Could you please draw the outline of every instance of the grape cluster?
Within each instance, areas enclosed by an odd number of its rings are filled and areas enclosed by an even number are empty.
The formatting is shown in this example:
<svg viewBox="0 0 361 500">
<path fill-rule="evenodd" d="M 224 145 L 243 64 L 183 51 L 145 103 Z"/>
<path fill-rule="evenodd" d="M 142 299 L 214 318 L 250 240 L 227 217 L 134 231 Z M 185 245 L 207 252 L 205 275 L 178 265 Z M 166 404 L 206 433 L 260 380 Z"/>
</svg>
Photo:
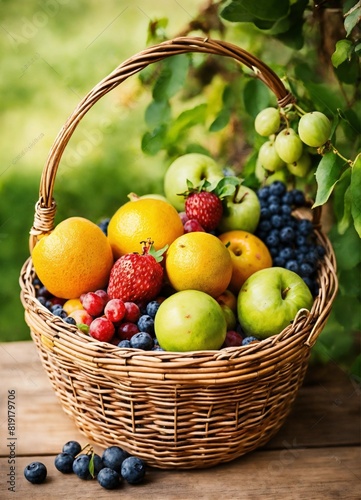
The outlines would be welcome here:
<svg viewBox="0 0 361 500">
<path fill-rule="evenodd" d="M 317 282 L 317 270 L 319 261 L 325 256 L 325 248 L 317 242 L 312 222 L 308 219 L 298 219 L 292 213 L 294 209 L 306 206 L 306 201 L 303 192 L 297 189 L 287 190 L 286 185 L 278 180 L 267 186 L 261 187 L 257 193 L 261 207 L 261 214 L 259 223 L 255 234 L 266 244 L 272 256 L 274 266 L 285 268 L 294 272 L 301 276 L 314 296 L 318 295 L 319 286 Z"/>
<path fill-rule="evenodd" d="M 262 144 L 259 151 L 258 160 L 261 166 L 268 172 L 274 172 L 279 171 L 288 172 L 297 177 L 306 177 L 312 166 L 312 160 L 310 154 L 311 148 L 317 148 L 323 146 L 329 138 L 331 131 L 331 122 L 324 114 L 316 111 L 303 114 L 300 119 L 298 114 L 293 111 L 286 112 L 272 107 L 269 107 L 262 110 L 256 117 L 254 125 L 256 132 L 263 137 L 268 137 L 268 140 Z"/>
</svg>

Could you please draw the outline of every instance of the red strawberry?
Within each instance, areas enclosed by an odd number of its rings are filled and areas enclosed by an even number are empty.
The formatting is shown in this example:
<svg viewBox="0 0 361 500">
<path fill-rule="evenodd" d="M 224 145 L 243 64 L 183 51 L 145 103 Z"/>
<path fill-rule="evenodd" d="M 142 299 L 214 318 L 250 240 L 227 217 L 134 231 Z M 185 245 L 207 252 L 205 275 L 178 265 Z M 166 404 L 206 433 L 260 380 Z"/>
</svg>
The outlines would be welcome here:
<svg viewBox="0 0 361 500">
<path fill-rule="evenodd" d="M 143 300 L 149 301 L 155 298 L 160 292 L 163 282 L 163 268 L 160 262 L 165 249 L 155 251 L 151 241 L 144 242 L 143 254 L 133 253 L 126 254 L 118 259 L 114 264 L 111 270 L 107 292 L 110 299 L 117 298 L 126 301 L 138 302 Z"/>
<path fill-rule="evenodd" d="M 212 231 L 217 227 L 222 217 L 223 211 L 223 207 L 221 199 L 213 192 L 202 191 L 190 193 L 185 202 L 185 211 L 188 218 L 197 220 L 202 227 L 207 231 Z"/>
</svg>

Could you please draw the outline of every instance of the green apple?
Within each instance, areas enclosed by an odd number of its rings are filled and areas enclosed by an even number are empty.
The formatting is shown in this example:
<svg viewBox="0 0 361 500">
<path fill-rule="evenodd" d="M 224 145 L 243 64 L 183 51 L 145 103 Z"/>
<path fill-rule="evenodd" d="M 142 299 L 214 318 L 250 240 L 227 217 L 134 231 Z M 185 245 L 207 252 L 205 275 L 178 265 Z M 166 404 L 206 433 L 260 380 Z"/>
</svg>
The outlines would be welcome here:
<svg viewBox="0 0 361 500">
<path fill-rule="evenodd" d="M 247 335 L 251 335 L 261 339 L 278 334 L 293 321 L 298 311 L 303 308 L 309 310 L 311 309 L 313 302 L 312 294 L 302 278 L 292 271 L 278 267 L 273 267 L 258 271 L 246 280 L 239 293 L 237 304 L 238 318 L 242 328 Z"/>
<path fill-rule="evenodd" d="M 256 230 L 260 216 L 260 203 L 256 193 L 251 189 L 240 184 L 236 189 L 234 194 L 224 198 L 223 203 L 224 208 L 222 218 L 218 227 L 219 231 L 224 232 L 232 230 L 243 230 L 252 233 Z"/>
<path fill-rule="evenodd" d="M 156 336 L 161 347 L 166 351 L 181 352 L 203 350 L 216 350 L 221 347 L 226 337 L 227 325 L 226 320 L 220 305 L 216 300 L 209 295 L 203 292 L 195 290 L 184 290 L 173 294 L 162 302 L 155 317 L 154 327 Z"/>
<path fill-rule="evenodd" d="M 164 181 L 164 191 L 167 199 L 179 212 L 184 211 L 185 199 L 181 194 L 188 190 L 187 180 L 191 181 L 196 188 L 204 179 L 215 185 L 224 176 L 222 167 L 215 162 L 212 158 L 206 155 L 198 153 L 190 153 L 179 157 L 169 166 L 165 174 Z"/>
</svg>

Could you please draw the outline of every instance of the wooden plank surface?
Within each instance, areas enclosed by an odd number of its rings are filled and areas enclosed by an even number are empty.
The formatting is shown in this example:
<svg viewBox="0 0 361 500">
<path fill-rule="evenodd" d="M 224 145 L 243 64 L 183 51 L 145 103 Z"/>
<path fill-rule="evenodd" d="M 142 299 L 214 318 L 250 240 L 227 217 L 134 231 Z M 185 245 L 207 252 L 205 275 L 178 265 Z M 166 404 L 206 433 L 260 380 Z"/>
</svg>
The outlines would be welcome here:
<svg viewBox="0 0 361 500">
<path fill-rule="evenodd" d="M 146 483 L 135 487 L 124 485 L 115 492 L 104 491 L 95 481 L 85 482 L 72 475 L 64 477 L 53 466 L 54 458 L 66 441 L 74 438 L 84 444 L 86 440 L 77 430 L 68 416 L 62 410 L 39 361 L 33 342 L 0 344 L 0 437 L 0 499 L 13 498 L 22 499 L 33 493 L 38 499 L 85 498 L 109 498 L 119 496 L 124 499 L 137 499 L 144 494 L 150 500 L 154 499 L 185 500 L 196 498 L 205 499 L 257 499 L 261 498 L 294 499 L 315 499 L 328 498 L 361 499 L 360 410 L 360 389 L 335 365 L 331 365 L 325 370 L 311 370 L 297 397 L 293 410 L 281 431 L 263 448 L 227 464 L 223 464 L 208 470 L 176 471 L 149 470 Z M 9 390 L 16 390 L 16 489 L 15 494 L 7 490 L 6 478 L 9 471 L 9 452 L 7 434 L 7 406 L 6 401 Z M 23 468 L 33 460 L 40 460 L 48 466 L 48 479 L 44 485 L 33 486 L 23 478 Z M 95 451 L 103 452 L 98 446 Z"/>
</svg>

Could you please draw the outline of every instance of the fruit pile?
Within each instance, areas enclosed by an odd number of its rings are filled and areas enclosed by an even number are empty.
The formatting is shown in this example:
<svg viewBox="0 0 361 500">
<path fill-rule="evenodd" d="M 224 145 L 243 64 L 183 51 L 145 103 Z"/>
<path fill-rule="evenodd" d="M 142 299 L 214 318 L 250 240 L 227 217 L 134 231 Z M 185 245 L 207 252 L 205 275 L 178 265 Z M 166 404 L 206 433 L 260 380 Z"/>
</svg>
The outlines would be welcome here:
<svg viewBox="0 0 361 500">
<path fill-rule="evenodd" d="M 194 153 L 177 158 L 169 167 L 164 178 L 164 196 L 158 194 L 141 196 L 130 193 L 129 198 L 111 217 L 96 224 L 80 217 L 72 217 L 60 223 L 52 232 L 41 237 L 33 250 L 32 257 L 36 275 L 34 282 L 37 299 L 55 315 L 99 341 L 111 343 L 122 348 L 175 351 L 179 352 L 222 348 L 249 344 L 279 333 L 292 322 L 300 309 L 310 310 L 318 290 L 317 276 L 319 263 L 325 253 L 324 248 L 318 244 L 311 221 L 297 218 L 293 211 L 307 205 L 303 192 L 288 188 L 281 180 L 265 184 L 256 192 L 244 185 L 240 178 L 227 174 L 211 157 Z M 287 116 L 272 108 L 267 108 L 256 118 L 255 129 L 263 135 L 278 134 L 269 139 L 283 166 L 297 163 L 304 153 L 304 144 L 321 145 L 328 140 L 329 129 L 323 115 L 317 112 L 303 115 L 298 122 L 299 136 L 290 128 Z M 263 167 L 272 172 L 280 168 L 265 161 L 261 147 L 260 154 Z M 318 137 L 312 141 L 311 128 Z"/>
<path fill-rule="evenodd" d="M 105 449 L 101 456 L 94 452 L 92 446 L 86 445 L 83 449 L 77 441 L 70 441 L 65 443 L 60 453 L 55 457 L 54 464 L 56 469 L 63 474 L 69 474 L 73 473 L 81 479 L 85 480 L 96 479 L 101 486 L 106 489 L 111 490 L 118 488 L 124 479 L 129 485 L 136 485 L 142 482 L 146 473 L 146 463 L 141 459 L 131 455 L 123 449 L 117 446 L 111 446 Z M 47 467 L 41 462 L 32 462 L 25 467 L 24 471 L 24 475 L 27 480 L 33 484 L 40 484 L 44 482 L 47 476 Z"/>
</svg>

